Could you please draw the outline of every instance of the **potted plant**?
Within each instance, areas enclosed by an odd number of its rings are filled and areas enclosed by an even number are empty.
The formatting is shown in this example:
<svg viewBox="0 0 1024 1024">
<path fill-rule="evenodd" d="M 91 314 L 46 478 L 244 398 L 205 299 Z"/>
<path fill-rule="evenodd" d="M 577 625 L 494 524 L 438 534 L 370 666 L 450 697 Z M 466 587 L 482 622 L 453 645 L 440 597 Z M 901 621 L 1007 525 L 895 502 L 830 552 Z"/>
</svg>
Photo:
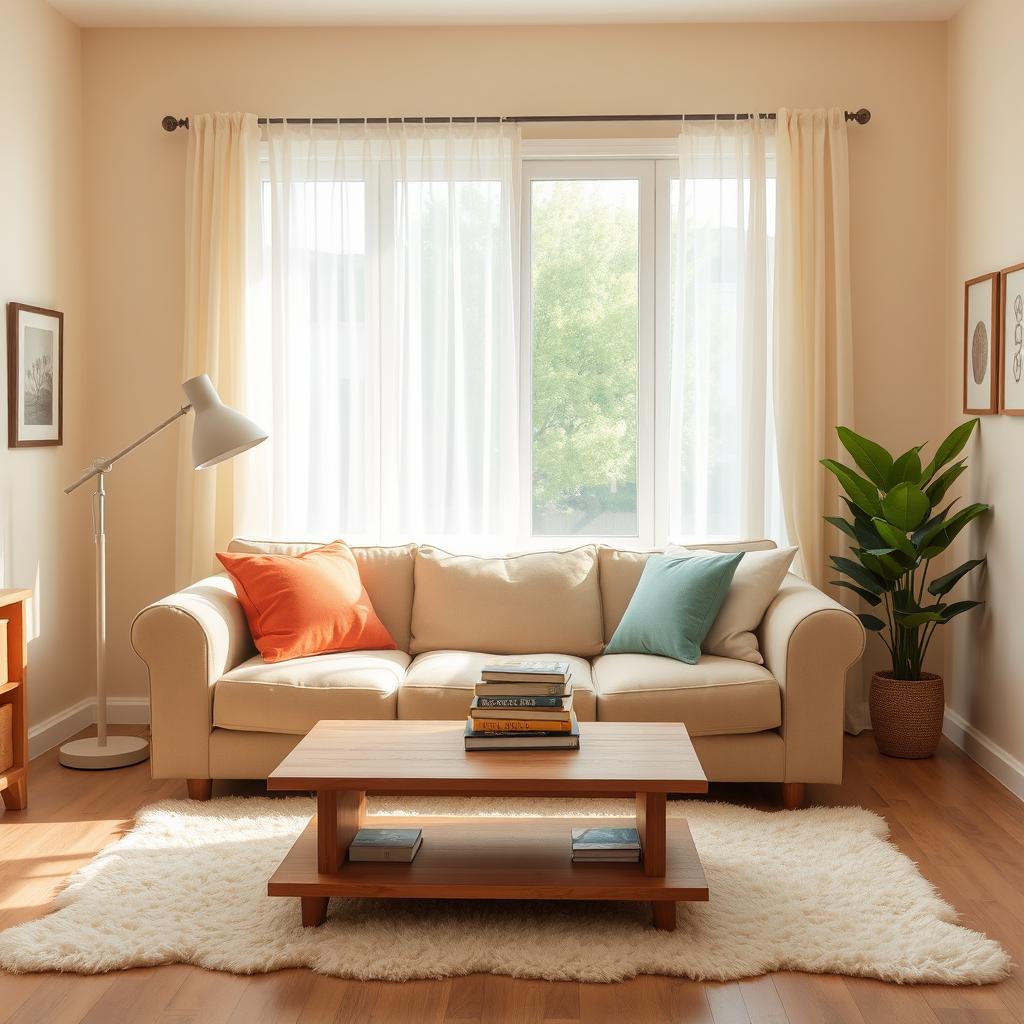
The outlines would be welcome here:
<svg viewBox="0 0 1024 1024">
<path fill-rule="evenodd" d="M 940 738 L 944 707 L 943 678 L 923 670 L 925 656 L 936 629 L 982 603 L 974 600 L 951 601 L 949 595 L 958 582 L 985 560 L 972 558 L 941 576 L 930 578 L 931 561 L 942 554 L 966 525 L 990 510 L 987 504 L 974 503 L 955 511 L 956 499 L 938 510 L 952 484 L 966 469 L 966 459 L 958 459 L 979 420 L 974 419 L 954 429 L 938 447 L 931 461 L 922 466 L 920 445 L 894 458 L 880 445 L 842 426 L 836 429 L 841 442 L 863 475 L 832 459 L 822 459 L 821 464 L 839 479 L 852 519 L 827 515 L 825 519 L 852 539 L 853 558 L 832 556 L 832 566 L 843 578 L 832 582 L 853 591 L 879 613 L 858 615 L 865 628 L 878 634 L 891 655 L 891 671 L 875 672 L 870 688 L 870 715 L 879 752 L 890 756 L 916 758 L 932 756 Z"/>
</svg>

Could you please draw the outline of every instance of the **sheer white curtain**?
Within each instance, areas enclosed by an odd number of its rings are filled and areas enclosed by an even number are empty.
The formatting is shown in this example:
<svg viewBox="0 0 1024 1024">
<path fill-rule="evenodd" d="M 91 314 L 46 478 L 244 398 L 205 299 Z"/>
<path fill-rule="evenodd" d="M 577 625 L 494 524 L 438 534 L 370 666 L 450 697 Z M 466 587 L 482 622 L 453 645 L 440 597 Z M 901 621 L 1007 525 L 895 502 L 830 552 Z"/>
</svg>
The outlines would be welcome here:
<svg viewBox="0 0 1024 1024">
<path fill-rule="evenodd" d="M 266 125 L 261 165 L 263 270 L 251 297 L 246 411 L 271 432 L 246 479 L 246 530 L 264 535 L 383 541 L 508 538 L 516 533 L 518 511 L 517 328 L 518 131 L 509 125 L 300 126 Z"/>
<path fill-rule="evenodd" d="M 191 114 L 186 165 L 186 275 L 183 380 L 202 373 L 209 374 L 225 403 L 239 408 L 244 402 L 246 346 L 246 298 L 255 268 L 253 219 L 258 203 L 257 161 L 259 136 L 256 115 L 240 113 Z M 191 458 L 191 430 L 179 432 L 175 568 L 177 584 L 183 586 L 210 573 L 216 550 L 222 549 L 235 531 L 239 506 L 238 483 L 245 477 L 252 455 L 248 453 L 209 470 L 195 472 Z"/>
<path fill-rule="evenodd" d="M 848 132 L 843 109 L 777 112 L 778 183 L 779 187 L 775 332 L 778 339 L 774 378 L 778 428 L 780 472 L 787 526 L 799 549 L 803 575 L 845 603 L 856 603 L 852 595 L 826 584 L 835 577 L 827 570 L 830 555 L 845 553 L 845 537 L 823 521 L 823 514 L 846 514 L 835 479 L 818 464 L 823 456 L 846 461 L 835 434 L 836 425 L 853 426 L 853 345 L 850 279 Z M 867 704 L 868 679 L 859 664 L 850 671 L 847 685 L 846 730 L 857 733 L 870 725 Z"/>
<path fill-rule="evenodd" d="M 668 532 L 675 539 L 786 537 L 779 496 L 771 391 L 773 258 L 775 223 L 774 129 L 756 117 L 743 122 L 685 123 L 679 139 L 680 170 L 678 188 L 673 195 L 675 239 L 673 252 L 668 457 Z"/>
</svg>

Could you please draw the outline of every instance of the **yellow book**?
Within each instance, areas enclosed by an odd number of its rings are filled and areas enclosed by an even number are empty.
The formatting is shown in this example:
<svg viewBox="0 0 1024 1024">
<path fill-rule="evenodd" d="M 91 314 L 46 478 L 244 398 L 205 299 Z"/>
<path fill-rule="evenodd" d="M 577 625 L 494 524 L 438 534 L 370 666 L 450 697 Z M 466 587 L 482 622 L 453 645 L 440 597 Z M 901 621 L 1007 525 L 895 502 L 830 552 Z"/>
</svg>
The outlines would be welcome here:
<svg viewBox="0 0 1024 1024">
<path fill-rule="evenodd" d="M 537 720 L 511 719 L 490 719 L 470 718 L 473 732 L 507 733 L 522 732 L 570 732 L 572 727 L 569 721 L 538 722 Z"/>
</svg>

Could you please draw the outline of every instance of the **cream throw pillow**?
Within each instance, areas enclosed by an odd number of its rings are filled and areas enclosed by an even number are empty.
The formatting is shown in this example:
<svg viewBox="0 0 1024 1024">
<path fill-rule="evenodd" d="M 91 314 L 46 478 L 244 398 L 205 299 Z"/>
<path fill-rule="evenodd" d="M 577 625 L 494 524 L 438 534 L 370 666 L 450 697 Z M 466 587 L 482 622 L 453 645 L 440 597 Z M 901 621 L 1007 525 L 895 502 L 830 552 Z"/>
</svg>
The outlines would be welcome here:
<svg viewBox="0 0 1024 1024">
<path fill-rule="evenodd" d="M 783 582 L 797 551 L 796 546 L 762 551 L 746 551 L 737 568 L 728 593 L 714 622 L 701 645 L 702 653 L 735 659 L 763 665 L 755 633 L 767 609 Z M 702 554 L 717 554 L 713 551 L 687 548 L 679 545 L 669 545 L 664 553 L 671 555 Z"/>
</svg>

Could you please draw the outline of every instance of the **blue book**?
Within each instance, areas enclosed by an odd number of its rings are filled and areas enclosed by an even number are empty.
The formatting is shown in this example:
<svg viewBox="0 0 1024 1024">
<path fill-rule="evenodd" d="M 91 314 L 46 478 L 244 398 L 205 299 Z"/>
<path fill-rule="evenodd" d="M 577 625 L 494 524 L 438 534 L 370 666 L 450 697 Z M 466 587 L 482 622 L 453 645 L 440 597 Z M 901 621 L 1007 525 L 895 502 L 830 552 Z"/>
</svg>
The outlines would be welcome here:
<svg viewBox="0 0 1024 1024">
<path fill-rule="evenodd" d="M 417 828 L 402 829 L 360 828 L 351 842 L 348 853 L 350 861 L 385 861 L 412 862 L 422 843 L 422 830 Z"/>
<path fill-rule="evenodd" d="M 575 828 L 571 830 L 573 852 L 598 851 L 640 851 L 640 844 L 637 829 L 630 827 L 594 827 L 590 828 Z"/>
<path fill-rule="evenodd" d="M 474 698 L 472 707 L 481 709 L 490 708 L 500 709 L 505 708 L 541 708 L 562 709 L 565 698 L 558 696 L 520 696 L 489 697 L 483 696 Z"/>
</svg>

